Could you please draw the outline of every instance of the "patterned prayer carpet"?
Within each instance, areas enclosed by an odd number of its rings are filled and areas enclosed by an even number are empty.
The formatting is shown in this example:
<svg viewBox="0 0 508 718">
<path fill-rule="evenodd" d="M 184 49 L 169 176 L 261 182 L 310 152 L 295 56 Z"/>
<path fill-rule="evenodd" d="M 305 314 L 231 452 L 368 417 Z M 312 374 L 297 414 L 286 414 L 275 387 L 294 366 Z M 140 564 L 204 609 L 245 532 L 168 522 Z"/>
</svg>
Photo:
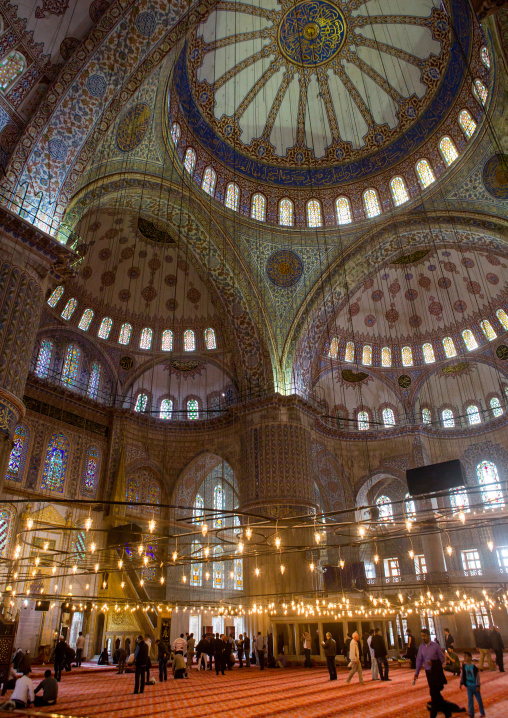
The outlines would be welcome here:
<svg viewBox="0 0 508 718">
<path fill-rule="evenodd" d="M 332 718 L 336 716 L 347 718 L 425 718 L 429 715 L 426 708 L 428 689 L 425 675 L 420 677 L 415 687 L 412 686 L 412 670 L 401 668 L 390 671 L 391 682 L 370 681 L 370 671 L 364 671 L 366 686 L 360 686 L 356 675 L 350 686 L 346 685 L 347 669 L 339 669 L 337 682 L 329 682 L 326 667 L 310 668 L 266 669 L 262 672 L 256 667 L 240 669 L 236 667 L 224 676 L 209 672 L 198 672 L 194 667 L 188 680 L 174 680 L 170 675 L 165 683 L 146 686 L 144 694 L 133 695 L 134 674 L 117 675 L 111 668 L 100 668 L 89 665 L 62 676 L 57 706 L 53 710 L 59 714 L 95 718 L 140 718 L 176 716 L 180 718 L 195 718 L 199 716 L 224 716 L 239 715 L 243 718 L 270 718 L 274 716 L 289 718 Z M 484 671 L 481 675 L 483 700 L 488 718 L 508 718 L 508 674 Z M 466 689 L 459 691 L 459 678 L 449 677 L 443 695 L 460 706 L 468 706 Z M 32 678 L 36 685 L 45 669 L 36 666 Z M 50 708 L 38 709 L 50 714 Z M 155 678 L 158 672 L 152 669 Z"/>
</svg>

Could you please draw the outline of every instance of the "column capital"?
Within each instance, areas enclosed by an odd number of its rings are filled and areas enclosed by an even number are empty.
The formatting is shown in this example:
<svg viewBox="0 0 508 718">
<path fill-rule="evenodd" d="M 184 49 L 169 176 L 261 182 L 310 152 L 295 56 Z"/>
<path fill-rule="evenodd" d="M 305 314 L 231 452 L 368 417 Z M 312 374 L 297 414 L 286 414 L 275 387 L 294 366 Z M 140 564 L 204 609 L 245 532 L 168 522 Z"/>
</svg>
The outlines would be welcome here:
<svg viewBox="0 0 508 718">
<path fill-rule="evenodd" d="M 0 432 L 5 434 L 12 438 L 16 426 L 24 417 L 26 412 L 26 408 L 21 400 L 13 394 L 0 386 Z"/>
</svg>

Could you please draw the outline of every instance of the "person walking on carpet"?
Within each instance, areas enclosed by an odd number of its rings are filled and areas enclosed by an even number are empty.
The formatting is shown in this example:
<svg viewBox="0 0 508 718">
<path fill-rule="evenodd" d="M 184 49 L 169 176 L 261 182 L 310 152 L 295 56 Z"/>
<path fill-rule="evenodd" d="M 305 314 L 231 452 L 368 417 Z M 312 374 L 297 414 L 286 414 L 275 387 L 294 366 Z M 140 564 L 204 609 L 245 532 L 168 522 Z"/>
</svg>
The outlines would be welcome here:
<svg viewBox="0 0 508 718">
<path fill-rule="evenodd" d="M 422 667 L 425 669 L 428 683 L 431 700 L 430 711 L 430 718 L 436 718 L 439 711 L 443 712 L 446 718 L 451 718 L 452 714 L 452 705 L 446 702 L 441 693 L 447 682 L 443 669 L 443 665 L 446 660 L 439 644 L 431 640 L 429 630 L 424 627 L 421 631 L 422 642 L 419 649 L 416 661 L 416 670 L 414 676 L 413 685 L 415 685 Z"/>
<path fill-rule="evenodd" d="M 354 674 L 358 672 L 359 679 L 360 685 L 365 685 L 363 679 L 362 668 L 360 659 L 359 644 L 359 634 L 355 631 L 353 634 L 352 639 L 350 643 L 350 649 L 349 656 L 351 663 L 351 669 L 348 678 L 346 682 L 349 685 Z"/>
<path fill-rule="evenodd" d="M 460 690 L 464 684 L 465 685 L 468 693 L 468 708 L 470 718 L 474 718 L 474 697 L 476 697 L 480 711 L 480 715 L 482 718 L 485 716 L 485 712 L 480 691 L 480 680 L 479 669 L 472 663 L 472 656 L 470 652 L 464 651 L 464 663 L 462 669 L 460 684 Z"/>
<path fill-rule="evenodd" d="M 328 671 L 329 671 L 330 680 L 337 680 L 337 675 L 335 659 L 336 655 L 336 643 L 332 636 L 331 632 L 326 632 L 326 640 L 322 642 L 322 644 L 327 662 Z"/>
<path fill-rule="evenodd" d="M 391 681 L 388 676 L 389 672 L 389 666 L 387 658 L 387 651 L 384 639 L 381 633 L 380 628 L 376 628 L 371 643 L 378 666 L 379 674 L 381 681 Z"/>
<path fill-rule="evenodd" d="M 376 661 L 374 648 L 372 646 L 372 642 L 374 635 L 374 629 L 370 629 L 369 634 L 367 641 L 367 646 L 371 656 L 371 673 L 373 681 L 379 680 L 379 671 L 377 661 Z"/>
<path fill-rule="evenodd" d="M 134 694 L 144 693 L 145 682 L 148 660 L 148 646 L 139 634 L 137 646 L 135 652 L 135 683 Z"/>
</svg>

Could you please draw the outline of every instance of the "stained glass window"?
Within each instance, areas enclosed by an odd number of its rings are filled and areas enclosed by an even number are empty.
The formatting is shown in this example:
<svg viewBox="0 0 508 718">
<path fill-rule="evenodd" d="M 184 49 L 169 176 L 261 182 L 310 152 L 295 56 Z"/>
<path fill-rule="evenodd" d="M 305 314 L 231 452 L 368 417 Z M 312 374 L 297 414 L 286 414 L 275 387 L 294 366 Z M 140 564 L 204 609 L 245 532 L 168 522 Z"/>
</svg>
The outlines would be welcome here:
<svg viewBox="0 0 508 718">
<path fill-rule="evenodd" d="M 390 408 L 384 408 L 382 412 L 383 422 L 385 427 L 388 427 L 395 426 L 395 418 L 393 410 Z"/>
<path fill-rule="evenodd" d="M 488 93 L 487 89 L 480 79 L 476 79 L 474 83 L 473 89 L 473 93 L 477 100 L 483 105 L 485 105 L 487 101 Z"/>
<path fill-rule="evenodd" d="M 149 505 L 150 504 L 156 508 L 148 509 L 155 515 L 159 515 L 159 509 L 161 493 L 160 487 L 157 482 L 152 481 L 149 485 L 147 490 L 146 501 Z"/>
<path fill-rule="evenodd" d="M 462 336 L 467 349 L 470 351 L 476 349 L 478 346 L 476 339 L 472 331 L 467 329 L 462 332 Z"/>
<path fill-rule="evenodd" d="M 23 55 L 16 51 L 8 54 L 0 63 L 0 89 L 5 90 L 24 70 L 26 66 L 26 61 Z"/>
<path fill-rule="evenodd" d="M 462 511 L 466 513 L 470 512 L 470 508 L 468 495 L 466 491 L 462 489 L 452 489 L 450 492 L 450 502 L 453 509 L 457 512 Z"/>
<path fill-rule="evenodd" d="M 485 65 L 489 70 L 491 66 L 490 57 L 488 50 L 486 46 L 481 47 L 480 55 L 481 53 L 481 59 L 484 65 Z"/>
<path fill-rule="evenodd" d="M 351 206 L 348 198 L 344 197 L 339 197 L 336 201 L 336 209 L 337 221 L 339 225 L 344 225 L 348 224 L 352 222 L 352 217 Z"/>
<path fill-rule="evenodd" d="M 477 406 L 473 404 L 468 406 L 466 410 L 467 412 L 468 420 L 470 425 L 473 425 L 481 423 L 481 418 L 479 410 Z"/>
<path fill-rule="evenodd" d="M 504 310 L 500 309 L 496 311 L 496 316 L 501 324 L 505 330 L 508 330 L 508 316 Z"/>
<path fill-rule="evenodd" d="M 67 303 L 61 314 L 63 319 L 69 321 L 72 316 L 75 310 L 77 305 L 77 300 L 74 298 L 70 298 Z"/>
<path fill-rule="evenodd" d="M 173 402 L 170 398 L 166 398 L 161 401 L 160 406 L 159 418 L 161 419 L 168 420 L 172 419 Z"/>
<path fill-rule="evenodd" d="M 233 183 L 229 183 L 226 189 L 225 206 L 230 209 L 234 211 L 238 211 L 239 197 L 239 189 L 237 185 Z"/>
<path fill-rule="evenodd" d="M 368 366 L 370 366 L 372 362 L 372 347 L 369 345 L 364 345 L 363 349 L 362 358 L 362 364 Z"/>
<path fill-rule="evenodd" d="M 194 331 L 189 329 L 184 332 L 184 351 L 195 351 L 195 336 Z"/>
<path fill-rule="evenodd" d="M 162 336 L 161 351 L 172 351 L 173 347 L 173 332 L 168 329 L 163 332 Z"/>
<path fill-rule="evenodd" d="M 211 167 L 205 168 L 202 184 L 202 189 L 208 194 L 212 196 L 214 195 L 215 186 L 216 182 L 216 173 Z"/>
<path fill-rule="evenodd" d="M 458 157 L 458 153 L 456 148 L 453 142 L 450 137 L 446 136 L 441 139 L 439 144 L 439 148 L 444 159 L 447 165 L 450 166 Z"/>
<path fill-rule="evenodd" d="M 62 286 L 58 286 L 53 292 L 49 298 L 47 302 L 50 307 L 54 308 L 62 296 L 64 292 L 64 287 Z"/>
<path fill-rule="evenodd" d="M 234 571 L 234 590 L 243 590 L 243 559 L 239 558 L 235 558 L 233 563 Z"/>
<path fill-rule="evenodd" d="M 191 554 L 193 562 L 191 565 L 190 586 L 202 586 L 202 564 L 200 561 L 202 557 L 202 549 L 201 545 L 198 541 L 194 541 L 192 544 Z"/>
<path fill-rule="evenodd" d="M 14 445 L 10 455 L 9 463 L 6 475 L 7 479 L 21 482 L 23 478 L 23 470 L 28 447 L 29 435 L 28 429 L 24 425 L 19 425 L 15 431 L 13 439 Z"/>
<path fill-rule="evenodd" d="M 293 203 L 289 198 L 285 198 L 280 201 L 279 206 L 279 223 L 281 226 L 292 227 L 294 222 L 294 208 Z"/>
<path fill-rule="evenodd" d="M 78 328 L 84 331 L 88 330 L 94 315 L 93 309 L 87 308 L 83 313 L 79 323 Z"/>
<path fill-rule="evenodd" d="M 456 356 L 457 353 L 453 339 L 450 337 L 445 337 L 442 341 L 446 357 L 449 358 Z"/>
<path fill-rule="evenodd" d="M 251 214 L 251 218 L 260 221 L 264 222 L 266 214 L 266 200 L 264 196 L 260 194 L 256 194 L 252 196 Z"/>
<path fill-rule="evenodd" d="M 197 399 L 189 399 L 187 402 L 187 420 L 195 420 L 199 418 L 199 404 Z"/>
<path fill-rule="evenodd" d="M 376 501 L 376 505 L 379 510 L 379 520 L 385 522 L 389 522 L 393 521 L 393 509 L 391 501 L 386 495 L 381 495 Z"/>
<path fill-rule="evenodd" d="M 498 472 L 496 465 L 490 461 L 485 460 L 478 464 L 476 471 L 479 483 L 481 487 L 482 500 L 484 504 L 490 507 L 504 507 L 505 505 Z"/>
<path fill-rule="evenodd" d="M 98 450 L 95 446 L 90 446 L 86 456 L 82 481 L 82 493 L 92 497 L 95 495 L 98 480 L 100 460 L 100 454 Z"/>
<path fill-rule="evenodd" d="M 434 363 L 435 361 L 435 357 L 433 347 L 431 343 L 425 343 L 422 347 L 423 357 L 424 355 L 424 360 L 426 364 Z"/>
<path fill-rule="evenodd" d="M 128 345 L 130 341 L 132 331 L 132 327 L 130 323 L 124 323 L 121 327 L 118 339 L 118 342 L 123 345 Z"/>
<path fill-rule="evenodd" d="M 338 339 L 337 337 L 333 337 L 330 343 L 328 355 L 331 358 L 337 359 L 338 357 L 339 344 Z"/>
<path fill-rule="evenodd" d="M 66 437 L 61 433 L 57 433 L 52 436 L 48 444 L 43 471 L 43 476 L 41 485 L 41 489 L 46 490 L 52 490 L 62 493 L 63 491 L 69 453 L 69 443 Z"/>
<path fill-rule="evenodd" d="M 204 519 L 204 502 L 202 496 L 199 494 L 197 494 L 194 502 L 193 513 L 194 519 L 196 524 L 201 525 Z"/>
<path fill-rule="evenodd" d="M 346 346 L 344 360 L 346 362 L 354 362 L 354 356 L 355 352 L 354 347 L 354 343 L 350 341 L 346 343 Z"/>
<path fill-rule="evenodd" d="M 221 513 L 224 509 L 224 493 L 223 489 L 220 485 L 216 485 L 214 489 L 213 498 L 213 507 L 215 512 L 214 523 L 214 528 L 219 528 L 223 527 L 224 523 L 224 519 Z"/>
<path fill-rule="evenodd" d="M 220 589 L 224 588 L 224 566 L 222 561 L 218 560 L 214 560 L 213 565 L 213 588 Z M 218 559 L 221 557 L 223 552 L 221 546 L 216 546 L 213 552 L 214 556 Z"/>
<path fill-rule="evenodd" d="M 448 428 L 453 428 L 455 425 L 454 415 L 452 410 L 450 409 L 444 409 L 442 412 L 442 419 L 443 427 Z"/>
<path fill-rule="evenodd" d="M 85 536 L 85 530 L 75 531 L 73 533 L 71 544 L 71 551 L 74 555 L 73 559 L 78 563 L 83 562 L 85 558 L 86 553 Z"/>
<path fill-rule="evenodd" d="M 35 369 L 35 374 L 41 378 L 45 378 L 48 374 L 49 368 L 51 361 L 53 346 L 52 342 L 47 339 L 42 340 L 39 352 Z"/>
<path fill-rule="evenodd" d="M 148 399 L 148 395 L 145 393 L 139 393 L 136 400 L 134 410 L 135 412 L 142 413 L 146 411 Z"/>
<path fill-rule="evenodd" d="M 497 336 L 497 335 L 491 324 L 488 320 L 484 320 L 480 322 L 480 326 L 486 338 L 490 341 L 494 340 Z"/>
<path fill-rule="evenodd" d="M 142 331 L 140 341 L 140 349 L 149 349 L 151 348 L 153 332 L 150 328 L 144 328 Z"/>
<path fill-rule="evenodd" d="M 402 361 L 403 366 L 412 366 L 413 364 L 412 349 L 410 346 L 404 346 L 401 351 Z"/>
<path fill-rule="evenodd" d="M 126 484 L 126 501 L 132 504 L 137 504 L 139 501 L 139 483 L 137 479 L 133 477 L 128 477 Z"/>
<path fill-rule="evenodd" d="M 172 126 L 171 133 L 171 138 L 175 146 L 177 146 L 181 135 L 181 130 L 179 124 L 175 122 Z"/>
<path fill-rule="evenodd" d="M 382 348 L 381 356 L 382 362 L 382 366 L 385 367 L 390 367 L 392 363 L 391 350 L 391 348 L 386 346 Z"/>
<path fill-rule="evenodd" d="M 404 506 L 406 515 L 409 520 L 414 521 L 416 517 L 416 508 L 415 503 L 410 494 L 408 492 L 405 497 L 405 502 Z"/>
<path fill-rule="evenodd" d="M 369 428 L 369 416 L 367 412 L 365 411 L 360 411 L 357 416 L 358 430 L 368 430 Z"/>
<path fill-rule="evenodd" d="M 184 166 L 188 173 L 191 174 L 193 173 L 196 160 L 196 153 L 192 148 L 188 148 L 186 152 L 184 162 Z"/>
<path fill-rule="evenodd" d="M 80 349 L 76 346 L 71 344 L 67 348 L 62 373 L 62 383 L 68 386 L 75 386 L 77 382 L 79 365 L 81 354 Z"/>
<path fill-rule="evenodd" d="M 459 115 L 459 123 L 467 139 L 471 138 L 475 131 L 477 126 L 471 115 L 468 110 L 462 110 Z"/>
<path fill-rule="evenodd" d="M 432 169 L 428 161 L 423 159 L 417 163 L 416 168 L 419 178 L 423 188 L 426 188 L 435 181 L 435 177 Z"/>
<path fill-rule="evenodd" d="M 12 516 L 10 512 L 6 510 L 0 510 L 0 556 L 5 557 L 8 548 L 12 526 Z"/>
<path fill-rule="evenodd" d="M 367 217 L 372 218 L 377 216 L 381 214 L 381 209 L 378 196 L 377 191 L 373 189 L 369 189 L 365 191 L 363 197 L 365 210 Z"/>
<path fill-rule="evenodd" d="M 112 324 L 112 319 L 108 317 L 104 317 L 102 321 L 98 333 L 98 337 L 104 339 L 108 339 L 111 330 Z"/>
<path fill-rule="evenodd" d="M 390 183 L 393 199 L 396 206 L 402 205 L 409 200 L 409 196 L 404 179 L 399 176 L 393 178 Z"/>
<path fill-rule="evenodd" d="M 431 424 L 432 419 L 431 414 L 431 410 L 427 407 L 426 407 L 422 409 L 422 420 L 424 424 Z"/>
<path fill-rule="evenodd" d="M 217 348 L 216 341 L 215 332 L 213 328 L 207 328 L 204 333 L 206 348 L 212 350 Z"/>
<path fill-rule="evenodd" d="M 100 364 L 96 360 L 92 364 L 88 383 L 87 394 L 91 399 L 96 399 L 98 395 L 101 373 L 101 368 Z"/>
<path fill-rule="evenodd" d="M 493 396 L 490 400 L 490 406 L 494 417 L 498 417 L 502 415 L 503 413 L 503 409 L 500 402 L 499 398 Z"/>
</svg>

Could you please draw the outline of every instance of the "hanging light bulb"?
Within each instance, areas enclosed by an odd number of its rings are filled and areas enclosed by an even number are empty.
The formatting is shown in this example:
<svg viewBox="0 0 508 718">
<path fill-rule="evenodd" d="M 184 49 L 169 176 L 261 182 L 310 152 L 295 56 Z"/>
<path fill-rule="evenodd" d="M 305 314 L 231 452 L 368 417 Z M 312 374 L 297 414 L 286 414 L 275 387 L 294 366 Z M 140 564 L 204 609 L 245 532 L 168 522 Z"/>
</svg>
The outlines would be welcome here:
<svg viewBox="0 0 508 718">
<path fill-rule="evenodd" d="M 311 572 L 313 572 L 315 570 L 315 566 L 313 562 L 311 562 L 309 566 Z"/>
<path fill-rule="evenodd" d="M 321 540 L 321 533 L 320 535 L 319 531 L 316 531 L 314 535 L 315 540 L 317 544 L 319 544 Z"/>
<path fill-rule="evenodd" d="M 252 536 L 252 530 L 249 525 L 248 525 L 245 530 L 245 535 L 248 540 L 250 540 Z"/>
<path fill-rule="evenodd" d="M 34 562 L 36 566 L 39 566 L 40 562 L 40 557 L 38 556 L 36 557 Z"/>
<path fill-rule="evenodd" d="M 281 540 L 279 536 L 276 536 L 275 541 L 276 548 L 279 549 L 281 545 Z"/>
<path fill-rule="evenodd" d="M 492 540 L 489 540 L 487 543 L 487 545 L 490 551 L 492 552 L 494 547 L 494 544 Z"/>
<path fill-rule="evenodd" d="M 210 551 L 209 547 L 207 545 L 204 549 L 204 554 L 205 558 L 208 558 Z"/>
<path fill-rule="evenodd" d="M 123 565 L 123 561 L 121 558 L 118 562 L 118 568 L 121 569 Z"/>
<path fill-rule="evenodd" d="M 205 573 L 205 580 L 208 581 L 210 577 L 210 574 L 207 570 Z"/>
<path fill-rule="evenodd" d="M 21 546 L 18 544 L 17 544 L 14 551 L 14 557 L 15 559 L 19 558 L 21 551 Z"/>
<path fill-rule="evenodd" d="M 365 536 L 366 530 L 364 526 L 360 526 L 359 529 L 359 536 L 363 538 Z"/>
<path fill-rule="evenodd" d="M 345 565 L 345 563 L 344 559 L 340 559 L 339 564 L 340 568 L 343 569 Z"/>
<path fill-rule="evenodd" d="M 412 521 L 409 519 L 407 519 L 406 522 L 406 527 L 409 533 L 411 531 L 412 527 Z"/>
<path fill-rule="evenodd" d="M 33 526 L 33 520 L 32 518 L 28 518 L 27 521 L 27 530 L 30 531 L 32 530 Z"/>
<path fill-rule="evenodd" d="M 143 553 L 144 549 L 143 545 L 141 543 L 138 547 L 138 553 L 141 555 Z"/>
<path fill-rule="evenodd" d="M 45 541 L 43 545 L 43 550 L 46 551 L 48 550 L 49 546 L 49 542 L 47 541 Z"/>
<path fill-rule="evenodd" d="M 164 575 L 163 577 L 161 574 L 160 581 L 161 585 L 163 585 L 165 581 Z"/>
<path fill-rule="evenodd" d="M 244 545 L 242 541 L 239 541 L 238 546 L 238 551 L 241 555 L 242 554 L 244 549 Z"/>
<path fill-rule="evenodd" d="M 379 561 L 379 555 L 377 554 L 375 554 L 373 558 L 374 562 L 377 564 Z"/>
<path fill-rule="evenodd" d="M 282 564 L 281 563 L 280 568 L 281 574 L 284 574 L 285 570 L 285 566 Z"/>
<path fill-rule="evenodd" d="M 255 569 L 255 574 L 258 578 L 260 574 L 260 570 L 257 566 Z"/>
<path fill-rule="evenodd" d="M 175 550 L 172 554 L 172 558 L 173 562 L 176 562 L 178 555 L 176 551 Z"/>
<path fill-rule="evenodd" d="M 99 570 L 99 564 L 97 564 L 99 563 L 95 564 L 94 569 L 96 574 Z"/>
<path fill-rule="evenodd" d="M 232 571 L 230 571 L 230 575 L 229 573 L 231 579 L 234 579 L 234 572 Z"/>
<path fill-rule="evenodd" d="M 145 568 L 148 564 L 149 560 L 147 556 L 144 556 L 143 560 Z"/>
<path fill-rule="evenodd" d="M 152 534 L 155 529 L 155 525 L 156 525 L 154 520 L 152 518 L 149 522 L 149 532 Z"/>
<path fill-rule="evenodd" d="M 91 517 L 89 515 L 85 521 L 85 528 L 88 532 L 91 527 L 93 522 Z"/>
<path fill-rule="evenodd" d="M 142 578 L 140 581 L 140 586 L 143 586 L 144 585 L 144 581 Z"/>
<path fill-rule="evenodd" d="M 54 576 L 55 572 L 56 574 L 57 568 L 54 564 L 52 567 L 52 573 Z"/>
<path fill-rule="evenodd" d="M 466 519 L 466 515 L 463 510 L 459 511 L 458 516 L 459 520 L 464 524 Z"/>
<path fill-rule="evenodd" d="M 122 589 L 125 587 L 125 583 L 123 580 L 120 585 Z"/>
<path fill-rule="evenodd" d="M 453 552 L 453 549 L 451 545 L 449 545 L 446 547 L 446 551 L 449 556 L 451 556 Z"/>
<path fill-rule="evenodd" d="M 90 548 L 92 554 L 95 553 L 96 547 L 96 546 L 95 542 L 92 542 Z"/>
<path fill-rule="evenodd" d="M 415 555 L 413 550 L 412 548 L 409 552 L 409 557 L 412 559 L 414 559 L 414 555 Z"/>
<path fill-rule="evenodd" d="M 72 573 L 75 574 L 77 573 L 77 567 L 78 569 L 77 565 L 73 565 L 72 569 Z"/>
<path fill-rule="evenodd" d="M 186 583 L 187 579 L 187 577 L 184 573 L 182 576 L 182 582 L 185 583 Z"/>
</svg>

